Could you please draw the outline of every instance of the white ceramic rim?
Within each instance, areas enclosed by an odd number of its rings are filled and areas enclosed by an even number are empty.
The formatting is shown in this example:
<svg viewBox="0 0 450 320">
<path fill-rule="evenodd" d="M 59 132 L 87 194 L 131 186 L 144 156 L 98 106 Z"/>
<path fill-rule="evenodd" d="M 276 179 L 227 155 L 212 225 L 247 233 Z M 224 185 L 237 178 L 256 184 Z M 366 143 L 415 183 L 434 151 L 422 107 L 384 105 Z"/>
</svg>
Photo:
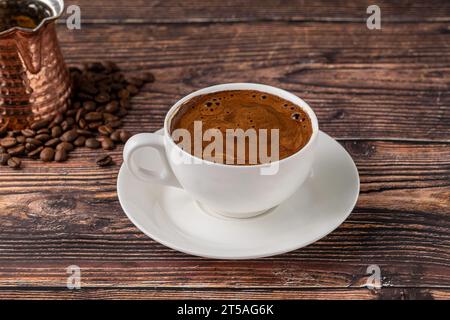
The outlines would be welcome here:
<svg viewBox="0 0 450 320">
<path fill-rule="evenodd" d="M 199 158 L 185 151 L 176 144 L 171 137 L 169 130 L 169 125 L 175 113 L 180 108 L 182 104 L 196 96 L 220 91 L 239 90 L 253 90 L 274 95 L 289 101 L 298 106 L 309 116 L 312 126 L 312 134 L 307 144 L 297 152 L 285 158 L 281 159 L 275 162 L 281 163 L 290 159 L 301 155 L 310 150 L 318 136 L 319 130 L 317 117 L 311 107 L 301 98 L 285 90 L 275 87 L 263 84 L 249 83 L 228 83 L 226 84 L 221 84 L 208 87 L 198 90 L 187 95 L 176 102 L 169 110 L 166 115 L 164 123 L 164 136 L 169 138 L 165 140 L 167 141 L 188 157 L 193 158 L 209 165 L 230 167 L 237 168 L 246 168 L 251 167 L 257 168 L 267 166 L 271 164 L 244 165 L 228 164 L 217 163 Z"/>
</svg>

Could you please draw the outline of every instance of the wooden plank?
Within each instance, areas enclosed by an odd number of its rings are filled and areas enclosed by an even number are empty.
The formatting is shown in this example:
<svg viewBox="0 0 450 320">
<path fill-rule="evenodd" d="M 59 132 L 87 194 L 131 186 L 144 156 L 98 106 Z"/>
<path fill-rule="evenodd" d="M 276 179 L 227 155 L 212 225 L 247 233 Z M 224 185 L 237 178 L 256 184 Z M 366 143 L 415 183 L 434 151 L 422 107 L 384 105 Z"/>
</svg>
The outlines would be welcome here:
<svg viewBox="0 0 450 320">
<path fill-rule="evenodd" d="M 131 26 L 91 25 L 78 32 L 59 28 L 59 35 L 68 64 L 104 59 L 109 59 L 119 62 L 123 68 L 131 73 L 149 69 L 155 72 L 157 81 L 134 100 L 136 108 L 126 120 L 130 127 L 141 131 L 156 130 L 162 125 L 164 114 L 176 100 L 197 89 L 214 84 L 229 82 L 255 82 L 271 84 L 291 91 L 303 98 L 315 109 L 322 129 L 337 138 L 346 138 L 450 141 L 450 51 L 446 50 L 450 34 L 442 31 L 446 24 L 398 24 L 386 26 L 381 33 L 372 32 L 363 27 L 352 24 L 318 24 L 260 23 L 255 24 L 164 26 L 147 25 Z"/>
<path fill-rule="evenodd" d="M 299 290 L 208 290 L 193 289 L 179 290 L 144 289 L 140 288 L 136 289 L 83 289 L 79 290 L 35 289 L 12 289 L 0 290 L 0 295 L 5 298 L 10 299 L 159 299 L 167 300 L 180 299 L 243 299 L 247 300 L 260 299 L 265 299 L 269 300 L 274 299 L 289 300 L 312 299 L 331 299 L 335 300 L 368 299 L 392 300 L 397 299 L 405 300 L 414 299 L 425 299 L 448 300 L 450 297 L 450 289 L 426 289 L 406 288 L 402 289 L 386 288 L 374 291 L 365 289 L 345 289 L 323 288 Z"/>
<path fill-rule="evenodd" d="M 244 288 L 261 289 L 353 288 L 365 288 L 368 280 L 367 269 L 369 265 L 376 264 L 381 268 L 382 287 L 391 288 L 413 287 L 418 288 L 449 288 L 448 264 L 433 262 L 429 258 L 429 253 L 423 252 L 422 262 L 410 261 L 414 254 L 410 248 L 410 243 L 387 252 L 388 257 L 380 257 L 384 253 L 370 242 L 366 251 L 372 250 L 372 258 L 367 258 L 367 253 L 362 253 L 361 262 L 337 258 L 333 261 L 328 257 L 338 250 L 335 244 L 327 246 L 330 241 L 319 243 L 317 247 L 272 259 L 262 259 L 250 261 L 218 261 L 185 256 L 184 259 L 173 259 L 179 254 L 171 253 L 157 245 L 147 244 L 155 257 L 150 257 L 145 252 L 143 241 L 135 241 L 136 251 L 126 250 L 130 253 L 125 257 L 112 258 L 111 250 L 100 245 L 98 240 L 90 242 L 91 247 L 86 249 L 87 241 L 83 239 L 77 240 L 82 243 L 78 251 L 83 251 L 85 258 L 78 258 L 82 254 L 71 254 L 75 241 L 60 239 L 61 247 L 66 246 L 66 253 L 60 254 L 60 250 L 55 250 L 54 260 L 44 259 L 35 254 L 33 262 L 30 255 L 21 261 L 8 262 L 6 259 L 0 268 L 0 283 L 2 288 L 65 288 L 68 275 L 66 268 L 75 264 L 81 268 L 81 287 L 86 288 L 145 288 L 149 287 L 162 289 L 179 288 L 240 289 Z M 405 249 L 404 258 L 409 260 L 404 262 L 392 260 L 392 251 L 399 251 Z M 346 256 L 357 255 L 358 248 L 352 249 L 347 243 L 340 249 L 350 251 Z M 123 250 L 123 241 L 114 241 Z M 320 250 L 325 253 L 325 257 L 320 260 Z M 101 252 L 93 254 L 94 249 Z M 50 238 L 47 242 L 51 244 Z"/>
<path fill-rule="evenodd" d="M 0 216 L 2 220 L 0 227 L 0 287 L 17 286 L 65 287 L 65 268 L 73 263 L 82 267 L 84 286 L 123 286 L 252 288 L 359 287 L 365 283 L 367 265 L 376 264 L 382 268 L 384 285 L 398 287 L 450 287 L 450 224 L 447 218 L 450 211 L 450 149 L 448 144 L 423 144 L 410 142 L 370 141 L 341 141 L 355 160 L 360 171 L 362 192 L 355 211 L 343 225 L 327 237 L 303 249 L 279 256 L 253 261 L 217 261 L 189 256 L 169 249 L 152 241 L 135 228 L 122 211 L 118 202 L 115 188 L 118 166 L 98 170 L 91 160 L 97 152 L 82 150 L 75 153 L 71 161 L 64 164 L 50 164 L 42 168 L 39 162 L 26 162 L 24 170 L 19 172 L 0 167 Z M 120 149 L 113 152 L 114 158 L 120 163 Z"/>
<path fill-rule="evenodd" d="M 215 0 L 201 0 L 187 1 L 171 0 L 159 1 L 135 0 L 131 2 L 126 0 L 117 0 L 113 2 L 106 0 L 91 1 L 85 0 L 67 0 L 66 5 L 76 4 L 81 8 L 83 23 L 184 23 L 275 21 L 303 22 L 308 21 L 337 22 L 365 22 L 368 16 L 366 12 L 367 7 L 375 3 L 368 0 L 348 1 L 341 0 L 337 1 L 325 0 L 303 1 L 299 0 L 293 1 L 265 0 L 261 1 Z M 394 2 L 386 0 L 378 0 L 376 4 L 381 8 L 382 22 L 431 21 L 449 21 L 450 11 L 450 4 L 444 0 L 423 1 L 399 0 Z"/>
<path fill-rule="evenodd" d="M 382 11 L 382 31 L 369 31 L 365 25 L 367 1 L 307 1 L 284 2 L 264 0 L 257 3 L 226 1 L 153 2 L 141 0 L 95 1 L 68 1 L 82 6 L 82 30 L 68 31 L 61 20 L 57 30 L 68 64 L 107 59 L 114 60 L 130 73 L 149 70 L 156 74 L 157 81 L 133 100 L 134 109 L 127 118 L 125 127 L 135 133 L 161 128 L 165 113 L 176 100 L 190 92 L 209 85 L 227 82 L 260 82 L 282 87 L 304 98 L 316 110 L 322 130 L 339 139 L 355 160 L 361 175 L 361 194 L 354 212 L 341 227 L 323 239 L 305 248 L 276 257 L 247 261 L 220 261 L 193 257 L 169 249 L 148 238 L 132 225 L 120 208 L 115 188 L 118 166 L 100 169 L 94 165 L 95 151 L 77 150 L 68 163 L 43 165 L 25 160 L 23 171 L 12 171 L 0 166 L 0 294 L 4 298 L 124 298 L 173 299 L 180 298 L 273 299 L 389 299 L 450 299 L 450 202 L 450 58 L 449 41 L 450 1 L 378 1 Z M 73 264 L 81 266 L 83 290 L 75 292 L 66 289 L 66 267 Z M 381 268 L 383 289 L 374 292 L 365 288 L 367 265 L 376 264 Z M 120 148 L 110 153 L 119 165 L 122 161 Z"/>
</svg>

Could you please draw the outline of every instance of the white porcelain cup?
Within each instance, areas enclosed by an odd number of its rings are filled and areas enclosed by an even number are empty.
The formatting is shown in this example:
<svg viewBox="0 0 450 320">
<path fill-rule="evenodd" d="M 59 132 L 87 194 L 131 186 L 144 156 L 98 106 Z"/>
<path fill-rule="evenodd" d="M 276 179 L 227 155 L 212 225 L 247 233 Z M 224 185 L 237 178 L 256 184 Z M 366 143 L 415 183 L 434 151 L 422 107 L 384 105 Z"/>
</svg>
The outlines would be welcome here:
<svg viewBox="0 0 450 320">
<path fill-rule="evenodd" d="M 167 113 L 164 124 L 164 134 L 146 133 L 138 134 L 129 139 L 124 148 L 124 161 L 130 172 L 138 179 L 151 183 L 158 183 L 184 189 L 204 210 L 235 218 L 245 218 L 254 216 L 266 211 L 280 204 L 294 193 L 308 177 L 311 171 L 319 131 L 317 117 L 307 103 L 293 94 L 281 89 L 261 84 L 243 83 L 231 83 L 208 87 L 189 94 L 177 102 Z M 217 163 L 197 158 L 181 149 L 173 140 L 169 131 L 172 119 L 182 104 L 196 96 L 227 90 L 255 90 L 278 96 L 300 106 L 308 115 L 312 123 L 312 135 L 309 141 L 301 150 L 290 156 L 270 164 L 248 165 L 232 165 Z M 149 147 L 156 149 L 159 153 L 163 163 L 163 167 L 150 169 L 140 166 L 135 155 L 136 150 Z M 275 174 L 261 174 L 265 168 L 270 172 L 269 166 L 275 166 L 277 170 Z M 191 161 L 180 161 L 179 154 Z"/>
</svg>

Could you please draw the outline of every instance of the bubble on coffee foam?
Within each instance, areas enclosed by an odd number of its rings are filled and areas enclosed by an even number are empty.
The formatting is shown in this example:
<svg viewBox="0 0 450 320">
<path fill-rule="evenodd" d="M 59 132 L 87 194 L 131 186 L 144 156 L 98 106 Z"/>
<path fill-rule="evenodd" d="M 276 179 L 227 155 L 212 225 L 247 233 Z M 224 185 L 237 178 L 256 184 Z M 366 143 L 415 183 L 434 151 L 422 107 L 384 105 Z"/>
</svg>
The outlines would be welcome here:
<svg viewBox="0 0 450 320">
<path fill-rule="evenodd" d="M 200 110 L 200 113 L 203 115 L 209 116 L 211 115 L 215 115 L 222 112 L 221 103 L 218 99 L 214 98 L 213 99 L 205 101 L 203 104 L 203 106 Z"/>
<path fill-rule="evenodd" d="M 304 116 L 303 114 L 302 116 L 302 114 L 298 112 L 294 112 L 291 116 L 292 119 L 298 122 L 304 122 L 306 120 Z M 307 126 L 303 125 L 304 128 Z"/>
</svg>

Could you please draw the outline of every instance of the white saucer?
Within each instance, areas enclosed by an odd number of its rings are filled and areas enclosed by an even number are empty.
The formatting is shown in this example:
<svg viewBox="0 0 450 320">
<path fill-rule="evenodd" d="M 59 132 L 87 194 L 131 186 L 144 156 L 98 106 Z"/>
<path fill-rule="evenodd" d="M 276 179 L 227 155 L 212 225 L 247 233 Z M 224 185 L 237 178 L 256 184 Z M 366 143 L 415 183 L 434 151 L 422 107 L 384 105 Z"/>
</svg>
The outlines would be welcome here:
<svg viewBox="0 0 450 320">
<path fill-rule="evenodd" d="M 357 169 L 352 159 L 341 145 L 325 133 L 320 132 L 315 164 L 312 175 L 292 197 L 277 207 L 257 217 L 244 219 L 234 219 L 207 213 L 200 208 L 183 190 L 156 184 L 147 184 L 135 179 L 123 164 L 120 170 L 117 185 L 119 201 L 128 218 L 146 235 L 166 246 L 185 253 L 204 257 L 224 259 L 244 259 L 264 257 L 280 254 L 306 246 L 318 240 L 334 230 L 348 217 L 355 205 L 359 194 L 359 178 Z M 146 161 L 150 158 L 146 149 Z"/>
</svg>

